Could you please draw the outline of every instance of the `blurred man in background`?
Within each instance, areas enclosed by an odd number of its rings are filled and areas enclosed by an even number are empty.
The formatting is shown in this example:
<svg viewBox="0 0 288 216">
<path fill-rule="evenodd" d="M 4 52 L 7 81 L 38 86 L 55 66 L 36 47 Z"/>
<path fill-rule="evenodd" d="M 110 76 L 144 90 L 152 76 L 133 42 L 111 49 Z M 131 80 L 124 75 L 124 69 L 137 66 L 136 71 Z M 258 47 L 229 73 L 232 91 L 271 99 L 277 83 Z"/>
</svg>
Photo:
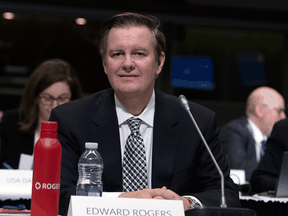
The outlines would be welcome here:
<svg viewBox="0 0 288 216">
<path fill-rule="evenodd" d="M 256 168 L 261 158 L 264 154 L 266 140 L 270 133 L 274 124 L 275 123 L 280 120 L 286 118 L 285 112 L 285 105 L 283 97 L 275 90 L 269 87 L 260 87 L 256 89 L 248 96 L 246 108 L 246 115 L 230 122 L 222 128 L 219 137 L 219 141 L 223 148 L 230 162 L 230 169 L 240 169 L 245 170 L 246 180 L 250 181 L 252 173 Z"/>
</svg>

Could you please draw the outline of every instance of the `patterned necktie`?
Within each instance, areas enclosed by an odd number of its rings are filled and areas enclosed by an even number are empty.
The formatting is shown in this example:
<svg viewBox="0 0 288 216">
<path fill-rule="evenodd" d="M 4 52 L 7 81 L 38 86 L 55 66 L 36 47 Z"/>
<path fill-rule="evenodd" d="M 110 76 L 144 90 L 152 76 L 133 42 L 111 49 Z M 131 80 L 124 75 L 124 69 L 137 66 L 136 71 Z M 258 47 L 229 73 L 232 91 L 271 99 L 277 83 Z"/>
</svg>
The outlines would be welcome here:
<svg viewBox="0 0 288 216">
<path fill-rule="evenodd" d="M 148 185 L 147 174 L 146 162 L 146 158 L 143 140 L 139 131 L 141 123 L 141 119 L 132 117 L 127 120 L 131 133 L 128 137 L 126 142 L 123 161 L 123 191 L 126 192 L 145 189 Z"/>
</svg>

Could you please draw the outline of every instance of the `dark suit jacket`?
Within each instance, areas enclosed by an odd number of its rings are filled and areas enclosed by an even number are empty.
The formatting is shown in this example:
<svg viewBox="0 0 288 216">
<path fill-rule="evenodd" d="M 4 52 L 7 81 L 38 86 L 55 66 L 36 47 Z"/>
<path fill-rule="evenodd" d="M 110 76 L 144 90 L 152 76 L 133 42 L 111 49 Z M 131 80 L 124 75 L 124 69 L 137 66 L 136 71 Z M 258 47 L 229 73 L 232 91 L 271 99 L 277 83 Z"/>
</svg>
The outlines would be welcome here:
<svg viewBox="0 0 288 216">
<path fill-rule="evenodd" d="M 253 171 L 257 168 L 258 163 L 256 159 L 255 141 L 252 134 L 248 128 L 248 121 L 246 116 L 237 119 L 230 122 L 223 127 L 220 131 L 219 138 L 219 142 L 223 148 L 225 154 L 227 155 L 230 162 L 230 169 L 241 169 L 245 170 L 246 178 L 249 182 Z"/>
<path fill-rule="evenodd" d="M 19 114 L 18 109 L 14 109 L 14 110 L 5 111 L 2 119 L 0 129 L 1 127 L 1 151 L 0 156 L 1 168 L 2 166 L 2 162 L 6 162 L 15 169 L 19 168 L 18 167 L 21 153 L 31 155 L 33 154 L 34 144 L 34 135 L 24 134 L 19 132 L 17 128 L 17 123 L 19 120 Z"/>
<path fill-rule="evenodd" d="M 283 152 L 288 150 L 288 140 L 287 136 L 288 128 L 288 118 L 280 121 L 273 125 L 273 129 L 266 143 L 265 155 L 261 159 L 256 170 L 253 172 L 251 180 L 252 192 L 262 192 L 271 190 L 275 190 L 277 178 L 280 171 Z"/>
<path fill-rule="evenodd" d="M 219 206 L 220 200 L 220 177 L 208 153 L 187 113 L 180 105 L 176 97 L 167 95 L 156 90 L 155 103 L 155 111 L 153 137 L 152 174 L 152 188 L 159 188 L 165 186 L 180 195 L 193 194 L 203 202 L 206 206 Z M 122 191 L 122 166 L 118 123 L 115 109 L 114 92 L 110 89 L 96 93 L 91 96 L 59 106 L 52 110 L 50 120 L 58 122 L 58 138 L 62 145 L 61 185 L 59 210 L 62 215 L 67 209 L 71 194 L 75 194 L 75 187 L 78 178 L 77 167 L 78 160 L 85 148 L 84 144 L 88 141 L 98 142 L 98 149 L 104 161 L 103 184 L 103 190 L 109 192 Z M 215 114 L 209 110 L 194 103 L 190 103 L 191 110 L 194 114 L 201 130 L 224 173 L 227 199 L 228 206 L 239 206 L 239 201 L 235 185 L 229 177 L 229 168 L 222 153 L 222 149 L 218 143 L 218 130 L 216 126 Z"/>
</svg>

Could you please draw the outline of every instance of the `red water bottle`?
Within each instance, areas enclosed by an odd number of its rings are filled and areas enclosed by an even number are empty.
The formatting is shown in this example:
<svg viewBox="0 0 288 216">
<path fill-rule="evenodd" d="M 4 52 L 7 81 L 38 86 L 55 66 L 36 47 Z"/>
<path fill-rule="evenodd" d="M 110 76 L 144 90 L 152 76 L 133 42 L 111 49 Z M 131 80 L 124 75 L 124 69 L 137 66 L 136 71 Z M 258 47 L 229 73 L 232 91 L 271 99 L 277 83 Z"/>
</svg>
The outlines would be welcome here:
<svg viewBox="0 0 288 216">
<path fill-rule="evenodd" d="M 61 145 L 57 138 L 57 122 L 41 121 L 41 127 L 40 138 L 36 143 L 34 149 L 34 154 L 33 171 L 31 209 L 31 216 L 58 216 L 59 193 L 60 185 Z"/>
</svg>

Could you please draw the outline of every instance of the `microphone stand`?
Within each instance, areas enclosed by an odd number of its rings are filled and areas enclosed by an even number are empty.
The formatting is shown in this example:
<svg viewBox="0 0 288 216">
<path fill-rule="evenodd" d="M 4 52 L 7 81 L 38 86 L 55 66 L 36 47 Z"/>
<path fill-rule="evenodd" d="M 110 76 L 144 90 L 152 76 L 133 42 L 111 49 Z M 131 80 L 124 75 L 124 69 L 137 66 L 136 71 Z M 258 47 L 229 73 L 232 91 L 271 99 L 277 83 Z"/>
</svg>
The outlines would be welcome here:
<svg viewBox="0 0 288 216">
<path fill-rule="evenodd" d="M 242 208 L 227 208 L 224 190 L 224 175 L 211 151 L 196 122 L 190 110 L 189 106 L 188 101 L 184 95 L 180 95 L 179 97 L 179 101 L 183 108 L 187 111 L 203 142 L 211 158 L 212 158 L 213 162 L 216 167 L 221 178 L 221 201 L 220 208 L 218 207 L 210 207 L 196 208 L 189 210 L 185 212 L 185 216 L 205 216 L 212 215 L 210 216 L 225 215 L 231 215 L 252 216 L 256 216 L 256 214 L 253 210 Z"/>
</svg>

